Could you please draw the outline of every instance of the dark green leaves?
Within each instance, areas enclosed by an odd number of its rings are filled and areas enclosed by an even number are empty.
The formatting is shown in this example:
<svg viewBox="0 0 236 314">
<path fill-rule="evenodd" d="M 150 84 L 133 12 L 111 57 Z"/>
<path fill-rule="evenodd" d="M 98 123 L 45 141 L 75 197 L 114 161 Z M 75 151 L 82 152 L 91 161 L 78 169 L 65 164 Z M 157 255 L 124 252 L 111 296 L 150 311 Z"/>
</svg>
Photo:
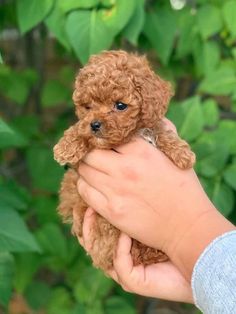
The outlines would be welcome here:
<svg viewBox="0 0 236 314">
<path fill-rule="evenodd" d="M 24 104 L 29 94 L 30 90 L 33 85 L 37 81 L 38 77 L 36 72 L 30 69 L 29 69 L 22 71 L 14 71 L 8 67 L 6 66 L 1 66 L 0 69 L 0 93 L 5 95 L 5 97 L 6 97 L 12 101 L 17 104 L 22 105 Z"/>
<path fill-rule="evenodd" d="M 11 209 L 3 206 L 0 210 L 0 251 L 20 252 L 25 251 L 41 251 L 37 243 L 32 235 L 28 230 L 24 222 L 17 212 Z"/>
<path fill-rule="evenodd" d="M 57 192 L 59 187 L 59 183 L 63 173 L 63 169 L 57 165 L 53 158 L 53 153 L 51 148 L 37 147 L 33 147 L 27 151 L 27 162 L 34 187 L 38 189 L 53 192 Z"/>
<path fill-rule="evenodd" d="M 1 118 L 0 120 L 0 133 L 2 133 L 13 134 L 14 132 Z"/>
<path fill-rule="evenodd" d="M 104 49 L 107 49 L 111 45 L 113 37 L 111 33 L 104 23 L 101 18 L 95 10 L 91 11 L 74 11 L 68 15 L 66 24 L 66 28 L 69 40 L 76 53 L 76 54 L 83 63 L 87 61 L 90 55 L 98 52 Z"/>
<path fill-rule="evenodd" d="M 225 180 L 229 185 L 230 186 L 235 190 L 236 190 L 236 162 L 234 162 L 234 163 L 228 166 L 224 172 L 224 178 Z"/>
<path fill-rule="evenodd" d="M 156 51 L 158 56 L 163 63 L 163 64 L 167 65 L 173 48 L 176 31 L 176 22 L 175 18 L 174 13 L 166 8 L 159 8 L 159 10 L 153 11 L 147 14 L 145 23 L 144 28 L 144 32 L 147 37 Z"/>
<path fill-rule="evenodd" d="M 199 87 L 200 91 L 205 92 L 210 94 L 221 95 L 227 95 L 232 93 L 235 91 L 236 81 L 236 77 L 235 72 L 232 68 L 228 67 L 224 67 L 211 72 L 204 78 Z"/>
<path fill-rule="evenodd" d="M 62 104 L 68 102 L 71 98 L 71 90 L 69 89 L 57 80 L 50 80 L 48 81 L 47 81 L 42 91 L 42 96 L 41 100 L 43 106 L 48 107 L 57 106 L 55 105 Z"/>
<path fill-rule="evenodd" d="M 225 216 L 227 217 L 232 212 L 234 205 L 234 195 L 233 190 L 220 179 L 220 177 L 218 177 L 214 179 L 216 180 L 202 180 L 203 185 L 209 196 L 218 210 Z"/>
<path fill-rule="evenodd" d="M 6 252 L 0 252 L 0 304 L 7 306 L 8 303 L 10 299 L 13 286 L 14 264 L 14 260 L 12 255 Z"/>
<path fill-rule="evenodd" d="M 200 8 L 197 12 L 197 20 L 198 26 L 200 33 L 204 39 L 216 33 L 221 30 L 222 24 L 221 13 L 218 7 L 215 6 L 210 4 L 206 4 L 201 7 Z"/>
<path fill-rule="evenodd" d="M 60 1 L 59 4 L 60 7 L 63 12 L 66 13 L 73 10 L 78 9 L 87 9 L 95 7 L 99 2 L 99 0 L 68 0 L 64 1 Z"/>
<path fill-rule="evenodd" d="M 132 44 L 137 45 L 138 38 L 141 31 L 143 27 L 145 15 L 144 9 L 144 5 L 145 1 L 143 0 L 138 0 L 134 11 L 132 16 L 123 31 L 123 34 Z"/>
<path fill-rule="evenodd" d="M 88 305 L 92 306 L 94 301 L 98 298 L 106 296 L 114 284 L 112 280 L 105 277 L 103 273 L 100 271 L 93 268 L 87 268 L 80 278 L 80 280 L 76 283 L 74 291 L 76 299 L 80 302 Z M 82 280 L 86 277 L 86 281 Z"/>
<path fill-rule="evenodd" d="M 223 16 L 227 26 L 231 34 L 235 37 L 236 35 L 236 18 L 235 20 L 236 12 L 236 2 L 233 0 L 229 0 L 231 1 L 225 1 L 223 8 Z"/>
<path fill-rule="evenodd" d="M 212 126 L 216 125 L 219 120 L 219 109 L 216 102 L 212 99 L 207 99 L 203 104 L 203 110 L 204 124 L 207 126 Z"/>
<path fill-rule="evenodd" d="M 119 313 L 126 314 L 134 314 L 137 312 L 131 306 L 131 305 L 126 302 L 123 298 L 116 296 L 110 298 L 106 301 L 105 314 L 121 314 Z"/>
<path fill-rule="evenodd" d="M 101 18 L 107 27 L 107 28 L 112 34 L 114 36 L 122 30 L 128 22 L 132 16 L 134 12 L 136 6 L 140 4 L 140 0 L 136 1 L 137 0 L 128 0 L 130 1 L 122 0 L 115 0 L 111 8 L 98 11 L 98 12 L 101 17 Z"/>
<path fill-rule="evenodd" d="M 18 20 L 21 33 L 24 33 L 28 31 L 38 24 L 40 22 L 46 17 L 53 5 L 53 0 L 18 0 L 17 2 L 17 6 Z"/>
<path fill-rule="evenodd" d="M 199 98 L 198 97 L 194 97 L 184 102 L 182 105 L 184 109 L 185 113 L 185 118 L 180 128 L 179 133 L 182 137 L 189 141 L 196 139 L 198 135 L 202 132 L 204 123 L 202 110 Z"/>
<path fill-rule="evenodd" d="M 27 140 L 19 133 L 15 131 L 11 128 L 0 118 L 0 149 L 2 149 L 8 147 L 19 147 L 24 146 L 27 144 Z"/>
</svg>

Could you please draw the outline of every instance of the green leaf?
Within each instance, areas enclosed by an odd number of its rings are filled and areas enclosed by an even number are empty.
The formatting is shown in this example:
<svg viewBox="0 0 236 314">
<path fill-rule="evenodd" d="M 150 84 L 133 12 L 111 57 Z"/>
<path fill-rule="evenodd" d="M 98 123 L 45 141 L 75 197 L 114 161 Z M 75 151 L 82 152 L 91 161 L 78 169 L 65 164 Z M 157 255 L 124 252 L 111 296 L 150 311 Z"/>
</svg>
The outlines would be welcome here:
<svg viewBox="0 0 236 314">
<path fill-rule="evenodd" d="M 42 225 L 50 222 L 54 222 L 58 223 L 60 219 L 60 218 L 57 211 L 56 210 L 58 204 L 58 200 L 56 197 L 42 196 L 34 196 L 33 200 L 32 205 L 31 205 L 35 212 L 37 216 L 37 221 Z"/>
<path fill-rule="evenodd" d="M 220 177 L 215 177 L 217 178 L 210 179 L 200 178 L 201 180 L 201 184 L 203 185 L 204 189 L 217 208 L 223 215 L 227 217 L 232 212 L 234 204 L 234 195 L 232 189 L 223 182 Z"/>
<path fill-rule="evenodd" d="M 51 296 L 51 290 L 49 286 L 44 282 L 38 281 L 33 281 L 28 287 L 25 292 L 25 295 L 27 302 L 32 309 L 36 310 L 40 310 L 40 309 L 45 307 L 49 301 L 49 300 Z"/>
<path fill-rule="evenodd" d="M 219 182 L 216 181 L 215 185 L 214 186 L 212 197 L 212 200 L 215 205 L 226 218 L 232 211 L 234 206 L 234 194 L 231 188 L 221 181 Z"/>
<path fill-rule="evenodd" d="M 53 9 L 50 14 L 49 14 L 45 20 L 45 23 L 50 31 L 51 31 L 62 45 L 68 50 L 70 50 L 70 46 L 65 28 L 66 20 L 66 16 L 59 5 L 61 3 L 68 3 L 68 0 L 66 1 L 61 1 L 59 2 L 57 1 Z"/>
<path fill-rule="evenodd" d="M 182 10 L 183 12 L 179 19 L 179 36 L 177 46 L 177 57 L 180 58 L 184 57 L 186 55 L 191 52 L 192 48 L 192 44 L 196 33 L 195 27 L 196 23 L 196 16 L 194 15 L 190 15 L 188 10 Z"/>
<path fill-rule="evenodd" d="M 0 52 L 0 64 L 4 63 L 3 62 L 2 56 Z"/>
<path fill-rule="evenodd" d="M 99 0 L 69 0 L 63 1 L 63 0 L 59 2 L 59 5 L 61 9 L 64 13 L 68 13 L 70 11 L 77 9 L 87 9 L 91 8 L 96 7 L 99 2 Z"/>
<path fill-rule="evenodd" d="M 197 12 L 197 23 L 199 31 L 203 38 L 205 39 L 214 34 L 220 31 L 223 25 L 222 19 L 221 17 L 221 13 L 218 7 L 215 6 L 210 4 L 206 4 L 206 5 L 200 7 Z"/>
<path fill-rule="evenodd" d="M 0 135 L 1 133 L 0 140 L 0 149 L 11 147 L 20 147 L 24 146 L 28 144 L 27 140 L 19 133 L 21 132 L 16 132 L 9 126 L 0 118 Z"/>
<path fill-rule="evenodd" d="M 212 153 L 198 161 L 196 167 L 197 172 L 206 177 L 213 177 L 222 171 L 225 166 L 229 156 L 229 149 L 227 144 L 223 143 L 220 143 L 220 148 L 216 146 L 214 151 Z"/>
<path fill-rule="evenodd" d="M 58 225 L 57 225 L 53 223 L 49 223 L 47 224 L 46 224 L 38 230 L 36 236 L 39 243 L 46 255 L 46 258 L 49 265 L 53 270 L 57 270 L 63 268 L 67 264 L 68 254 L 68 250 L 67 246 L 66 239 Z"/>
<path fill-rule="evenodd" d="M 39 137 L 40 135 L 40 125 L 41 121 L 40 117 L 35 114 L 28 114 L 30 115 L 25 114 L 23 115 L 19 115 L 12 119 L 11 124 L 14 128 L 16 131 L 16 132 L 21 134 L 28 140 L 34 138 L 34 139 Z"/>
<path fill-rule="evenodd" d="M 45 107 L 52 107 L 66 102 L 70 100 L 71 96 L 71 91 L 65 86 L 57 80 L 48 80 L 45 84 L 42 91 L 41 97 L 42 105 Z"/>
<path fill-rule="evenodd" d="M 199 87 L 200 92 L 204 92 L 215 95 L 228 95 L 234 92 L 235 91 L 236 81 L 236 76 L 234 70 L 229 68 L 221 68 L 219 69 L 211 72 L 204 78 Z"/>
<path fill-rule="evenodd" d="M 47 15 L 51 9 L 53 5 L 53 0 L 18 0 L 17 3 L 17 13 L 18 21 L 21 33 L 23 34 L 31 29 L 43 20 Z"/>
<path fill-rule="evenodd" d="M 82 304 L 81 305 L 80 303 L 76 305 L 71 313 L 72 314 L 79 314 L 77 313 L 82 314 L 88 314 L 86 310 L 86 306 Z"/>
<path fill-rule="evenodd" d="M 207 100 L 203 102 L 203 107 L 202 105 L 204 121 L 205 126 L 209 126 L 210 127 L 214 126 L 218 123 L 219 119 L 219 109 L 216 102 L 212 99 L 207 99 Z"/>
<path fill-rule="evenodd" d="M 58 166 L 58 164 L 54 161 L 53 156 L 52 148 L 38 147 L 30 147 L 27 152 L 27 162 L 30 174 L 34 188 L 40 189 L 49 192 L 57 192 L 59 188 L 59 184 L 62 177 L 63 171 L 62 167 Z"/>
<path fill-rule="evenodd" d="M 70 13 L 67 18 L 66 25 L 66 29 L 68 36 L 70 42 L 78 57 L 83 64 L 86 63 L 90 55 L 100 52 L 102 50 L 109 48 L 113 40 L 113 36 L 111 32 L 107 27 L 98 14 L 96 10 L 88 11 L 84 11 L 74 11 Z"/>
<path fill-rule="evenodd" d="M 160 58 L 164 65 L 167 65 L 171 54 L 173 49 L 175 36 L 176 32 L 176 21 L 175 16 L 172 10 L 165 8 L 167 7 L 161 8 L 161 6 L 157 12 L 151 11 L 146 15 L 146 19 L 144 27 L 144 33 L 147 37 L 156 51 L 159 58 Z"/>
<path fill-rule="evenodd" d="M 13 285 L 14 267 L 14 260 L 12 255 L 7 252 L 0 252 L 0 304 L 7 306 L 9 301 L 11 297 Z"/>
<path fill-rule="evenodd" d="M 121 314 L 119 313 L 126 314 L 136 314 L 136 313 L 135 309 L 131 307 L 131 305 L 127 303 L 124 299 L 118 296 L 112 296 L 105 301 L 105 314 Z"/>
<path fill-rule="evenodd" d="M 104 311 L 103 307 L 102 300 L 99 299 L 95 299 L 93 303 L 91 303 L 88 307 L 87 305 L 87 309 L 86 313 L 89 314 L 105 314 Z"/>
<path fill-rule="evenodd" d="M 173 101 L 171 101 L 171 103 L 168 109 L 167 115 L 168 119 L 170 119 L 175 125 L 178 131 L 180 129 L 183 123 L 185 116 L 184 117 L 185 113 L 184 108 L 178 103 L 173 103 Z"/>
<path fill-rule="evenodd" d="M 229 150 L 229 153 L 234 154 L 236 154 L 236 143 L 235 139 L 236 135 L 236 125 L 235 121 L 226 120 L 222 120 L 219 122 L 219 126 L 213 135 L 214 137 L 215 135 L 215 140 L 217 141 L 218 145 L 221 145 L 223 143 L 228 146 Z"/>
<path fill-rule="evenodd" d="M 145 14 L 144 7 L 144 0 L 138 0 L 133 14 L 131 18 L 129 19 L 128 23 L 125 27 L 123 31 L 123 36 L 127 38 L 132 44 L 137 45 L 139 35 L 143 27 L 144 23 Z"/>
<path fill-rule="evenodd" d="M 75 284 L 74 291 L 75 297 L 79 302 L 88 304 L 92 304 L 95 300 L 100 298 L 106 296 L 113 286 L 114 284 L 111 279 L 108 278 L 104 276 L 104 275 L 101 271 L 91 267 L 88 267 L 81 275 L 79 281 Z"/>
<path fill-rule="evenodd" d="M 24 104 L 29 94 L 31 86 L 36 82 L 38 77 L 36 72 L 30 69 L 29 69 L 19 72 L 14 71 L 4 66 L 0 68 L 0 91 L 3 95 L 16 103 L 20 105 Z"/>
<path fill-rule="evenodd" d="M 35 251 L 40 252 L 40 249 L 32 234 L 28 230 L 23 220 L 15 210 L 6 207 L 2 207 L 4 208 L 0 208 L 0 251 L 20 252 L 27 251 Z"/>
<path fill-rule="evenodd" d="M 235 20 L 236 12 L 236 2 L 233 0 L 229 1 L 226 1 L 223 6 L 222 13 L 223 11 L 223 17 L 230 32 L 235 38 L 236 34 L 236 18 Z"/>
<path fill-rule="evenodd" d="M 71 308 L 72 304 L 73 304 L 69 293 L 67 289 L 61 286 L 54 288 L 51 293 L 51 297 L 49 301 L 49 303 L 47 307 L 47 314 L 70 314 L 72 313 Z M 75 314 L 82 314 L 84 313 L 78 312 Z"/>
<path fill-rule="evenodd" d="M 208 132 L 203 132 L 200 136 L 192 145 L 193 151 L 196 153 L 197 157 L 197 161 L 199 161 L 204 158 L 214 153 L 216 149 L 217 145 L 217 142 L 211 138 L 208 134 Z"/>
<path fill-rule="evenodd" d="M 26 190 L 26 189 L 20 186 L 14 181 L 9 181 L 0 184 L 0 206 L 2 207 L 6 206 L 18 210 L 22 211 L 26 210 L 27 207 L 29 203 L 30 197 L 30 196 Z"/>
<path fill-rule="evenodd" d="M 108 29 L 112 34 L 112 37 L 116 35 L 126 26 L 128 22 L 131 18 L 137 5 L 137 1 L 135 0 L 116 0 L 111 4 L 113 4 L 111 8 L 106 9 L 98 11 L 99 17 L 100 15 L 102 21 L 104 22 Z"/>
<path fill-rule="evenodd" d="M 0 133 L 3 133 L 14 134 L 14 132 L 0 117 Z"/>
<path fill-rule="evenodd" d="M 236 163 L 232 163 L 234 164 L 229 165 L 225 170 L 223 174 L 224 179 L 228 185 L 232 187 L 235 191 L 236 189 Z"/>
<path fill-rule="evenodd" d="M 202 61 L 201 59 L 203 72 L 206 76 L 207 75 L 209 74 L 215 70 L 220 61 L 220 51 L 219 46 L 217 42 L 213 42 L 207 41 L 209 42 L 204 42 L 204 43 L 201 48 L 203 49 L 202 57 L 203 59 Z"/>
<path fill-rule="evenodd" d="M 184 102 L 182 105 L 185 111 L 185 118 L 181 127 L 179 131 L 180 136 L 187 140 L 188 141 L 192 141 L 198 137 L 202 131 L 203 130 L 204 120 L 202 109 L 200 103 L 200 101 L 198 97 L 192 97 Z"/>
<path fill-rule="evenodd" d="M 29 253 L 25 252 L 23 253 L 19 253 L 15 254 L 15 261 L 16 269 L 14 281 L 14 286 L 17 292 L 18 293 L 23 294 L 26 288 L 32 281 L 34 276 L 41 265 L 42 261 L 42 257 L 38 254 L 29 252 Z"/>
<path fill-rule="evenodd" d="M 21 134 L 17 132 L 12 133 L 14 134 L 4 133 L 2 133 L 0 139 L 0 148 L 3 149 L 14 147 L 24 147 L 28 145 L 28 140 Z"/>
</svg>

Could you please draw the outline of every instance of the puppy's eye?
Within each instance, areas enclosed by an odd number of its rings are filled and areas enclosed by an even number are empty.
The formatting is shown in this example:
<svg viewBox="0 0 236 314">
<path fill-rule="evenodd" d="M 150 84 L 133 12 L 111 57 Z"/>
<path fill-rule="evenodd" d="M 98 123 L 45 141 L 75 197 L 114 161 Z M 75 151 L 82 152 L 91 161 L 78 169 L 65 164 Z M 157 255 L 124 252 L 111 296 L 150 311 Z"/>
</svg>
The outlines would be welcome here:
<svg viewBox="0 0 236 314">
<path fill-rule="evenodd" d="M 128 105 L 121 102 L 116 102 L 115 104 L 115 108 L 120 111 L 125 111 L 123 110 L 127 109 Z"/>
<path fill-rule="evenodd" d="M 86 105 L 83 105 L 83 108 L 87 110 L 90 110 L 91 108 L 92 107 L 88 104 L 84 104 Z"/>
</svg>

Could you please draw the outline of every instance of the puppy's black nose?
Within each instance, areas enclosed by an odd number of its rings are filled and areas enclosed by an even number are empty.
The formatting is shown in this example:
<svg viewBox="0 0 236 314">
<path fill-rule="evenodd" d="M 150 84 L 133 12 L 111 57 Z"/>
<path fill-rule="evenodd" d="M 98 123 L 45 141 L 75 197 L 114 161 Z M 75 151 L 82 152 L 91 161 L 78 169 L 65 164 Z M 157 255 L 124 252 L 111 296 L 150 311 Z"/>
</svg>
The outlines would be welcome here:
<svg viewBox="0 0 236 314">
<path fill-rule="evenodd" d="M 102 123 L 99 121 L 93 121 L 92 123 L 91 121 L 90 127 L 91 125 L 91 129 L 95 132 L 97 132 L 101 127 Z"/>
</svg>

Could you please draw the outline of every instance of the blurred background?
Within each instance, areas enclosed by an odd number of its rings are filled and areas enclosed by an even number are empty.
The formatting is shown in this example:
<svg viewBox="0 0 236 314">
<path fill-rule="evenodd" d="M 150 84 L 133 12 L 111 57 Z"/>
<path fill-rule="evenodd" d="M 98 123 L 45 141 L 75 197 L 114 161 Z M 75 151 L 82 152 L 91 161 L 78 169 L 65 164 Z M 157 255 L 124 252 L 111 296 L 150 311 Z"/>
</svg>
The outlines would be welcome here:
<svg viewBox="0 0 236 314">
<path fill-rule="evenodd" d="M 89 259 L 70 234 L 70 227 L 62 224 L 56 212 L 58 186 L 64 171 L 53 159 L 52 148 L 62 133 L 75 119 L 71 96 L 75 74 L 87 61 L 90 55 L 105 49 L 123 49 L 146 54 L 158 74 L 171 82 L 175 91 L 167 116 L 177 125 L 179 135 L 188 141 L 197 156 L 196 170 L 206 191 L 219 210 L 232 221 L 236 221 L 235 197 L 236 185 L 236 0 L 52 0 L 0 0 L 0 233 L 0 313 L 20 314 L 24 313 L 55 314 L 196 314 L 200 312 L 193 306 L 138 297 L 124 292 L 112 281 L 93 268 Z"/>
</svg>

